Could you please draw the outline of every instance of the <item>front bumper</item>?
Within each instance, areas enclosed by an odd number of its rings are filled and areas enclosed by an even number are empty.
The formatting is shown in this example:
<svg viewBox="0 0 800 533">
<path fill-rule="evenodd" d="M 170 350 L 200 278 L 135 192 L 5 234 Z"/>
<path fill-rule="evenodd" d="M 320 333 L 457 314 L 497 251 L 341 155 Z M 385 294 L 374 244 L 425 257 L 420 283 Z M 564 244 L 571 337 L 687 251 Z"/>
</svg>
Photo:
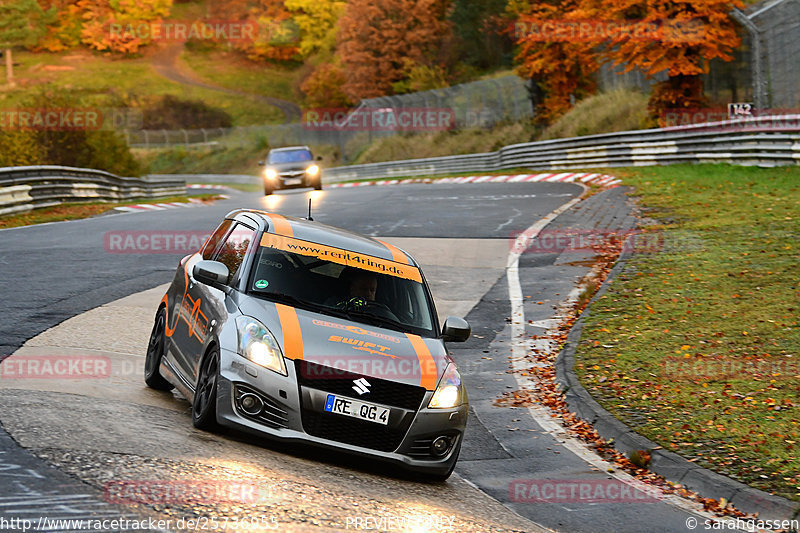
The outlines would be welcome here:
<svg viewBox="0 0 800 533">
<path fill-rule="evenodd" d="M 466 424 L 468 407 L 466 403 L 451 409 L 406 409 L 388 405 L 392 409 L 388 426 L 328 413 L 323 411 L 324 399 L 331 391 L 322 391 L 299 383 L 294 365 L 287 361 L 289 376 L 283 376 L 255 365 L 233 352 L 222 350 L 217 402 L 217 417 L 220 424 L 260 436 L 265 436 L 287 442 L 294 442 L 320 446 L 399 465 L 410 471 L 435 475 L 448 473 L 457 459 Z M 256 393 L 264 403 L 264 409 L 256 416 L 244 413 L 238 400 L 246 393 Z M 431 449 L 432 440 L 444 435 L 452 442 L 445 455 L 437 456 Z M 432 391 L 426 391 L 420 405 L 426 406 L 432 395 Z"/>
</svg>

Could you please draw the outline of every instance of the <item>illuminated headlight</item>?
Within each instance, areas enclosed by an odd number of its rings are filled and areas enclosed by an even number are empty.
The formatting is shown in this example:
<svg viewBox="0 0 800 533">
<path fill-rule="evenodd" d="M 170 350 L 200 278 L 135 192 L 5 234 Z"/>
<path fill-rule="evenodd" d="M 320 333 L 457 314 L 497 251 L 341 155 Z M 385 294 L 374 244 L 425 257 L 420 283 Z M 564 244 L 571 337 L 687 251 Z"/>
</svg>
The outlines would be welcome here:
<svg viewBox="0 0 800 533">
<path fill-rule="evenodd" d="M 463 395 L 461 377 L 454 364 L 449 364 L 437 388 L 428 405 L 429 408 L 442 409 L 455 407 L 463 403 Z"/>
<path fill-rule="evenodd" d="M 271 169 L 266 169 L 264 173 L 265 177 L 269 180 L 273 180 L 277 179 L 278 175 L 277 171 L 273 169 L 269 168 Z"/>
<path fill-rule="evenodd" d="M 238 347 L 238 353 L 258 365 L 285 376 L 287 372 L 282 353 L 274 337 L 264 325 L 254 318 L 243 316 L 239 316 L 236 321 L 239 342 Z"/>
<path fill-rule="evenodd" d="M 319 166 L 317 165 L 311 165 L 306 169 L 306 173 L 311 176 L 315 176 L 319 174 L 320 170 Z"/>
</svg>

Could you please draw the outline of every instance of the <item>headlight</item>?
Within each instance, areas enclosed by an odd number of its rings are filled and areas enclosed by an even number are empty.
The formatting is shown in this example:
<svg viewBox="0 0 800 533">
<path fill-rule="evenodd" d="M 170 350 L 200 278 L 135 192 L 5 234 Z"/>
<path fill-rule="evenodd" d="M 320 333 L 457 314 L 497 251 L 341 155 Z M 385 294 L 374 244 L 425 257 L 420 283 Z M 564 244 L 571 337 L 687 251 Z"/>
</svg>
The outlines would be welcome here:
<svg viewBox="0 0 800 533">
<path fill-rule="evenodd" d="M 278 344 L 274 337 L 264 325 L 252 317 L 240 316 L 236 321 L 239 342 L 238 347 L 238 353 L 258 365 L 285 376 L 287 372 L 282 353 Z"/>
<path fill-rule="evenodd" d="M 306 173 L 311 176 L 315 176 L 319 174 L 320 170 L 319 166 L 317 165 L 311 165 L 306 169 Z"/>
<path fill-rule="evenodd" d="M 451 408 L 463 404 L 463 395 L 461 377 L 454 364 L 449 364 L 437 388 L 428 405 L 429 408 L 440 409 Z"/>
<path fill-rule="evenodd" d="M 265 177 L 269 180 L 275 180 L 278 176 L 278 174 L 276 170 L 269 168 L 271 169 L 266 169 L 264 173 Z"/>
</svg>

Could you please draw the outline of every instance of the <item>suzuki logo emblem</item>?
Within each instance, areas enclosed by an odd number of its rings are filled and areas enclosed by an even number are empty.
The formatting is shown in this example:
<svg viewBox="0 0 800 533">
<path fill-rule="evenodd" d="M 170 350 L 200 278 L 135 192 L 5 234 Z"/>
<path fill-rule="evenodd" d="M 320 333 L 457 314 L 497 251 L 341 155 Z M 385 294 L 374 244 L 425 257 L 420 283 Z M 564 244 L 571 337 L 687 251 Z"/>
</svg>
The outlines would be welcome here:
<svg viewBox="0 0 800 533">
<path fill-rule="evenodd" d="M 369 388 L 371 385 L 367 380 L 363 378 L 358 378 L 360 379 L 354 380 L 354 386 L 351 388 L 360 395 L 370 392 Z"/>
</svg>

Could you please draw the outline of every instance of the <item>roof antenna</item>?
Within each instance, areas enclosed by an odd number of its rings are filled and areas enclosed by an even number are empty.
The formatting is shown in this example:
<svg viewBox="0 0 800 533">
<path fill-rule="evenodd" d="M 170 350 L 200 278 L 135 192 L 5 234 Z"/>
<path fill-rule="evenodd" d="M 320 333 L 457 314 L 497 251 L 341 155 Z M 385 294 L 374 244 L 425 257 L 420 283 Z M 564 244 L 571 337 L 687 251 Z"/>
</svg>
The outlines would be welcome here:
<svg viewBox="0 0 800 533">
<path fill-rule="evenodd" d="M 311 198 L 309 198 L 308 203 L 308 213 L 307 220 L 311 221 L 315 221 L 314 220 L 312 217 L 312 202 Z"/>
</svg>

